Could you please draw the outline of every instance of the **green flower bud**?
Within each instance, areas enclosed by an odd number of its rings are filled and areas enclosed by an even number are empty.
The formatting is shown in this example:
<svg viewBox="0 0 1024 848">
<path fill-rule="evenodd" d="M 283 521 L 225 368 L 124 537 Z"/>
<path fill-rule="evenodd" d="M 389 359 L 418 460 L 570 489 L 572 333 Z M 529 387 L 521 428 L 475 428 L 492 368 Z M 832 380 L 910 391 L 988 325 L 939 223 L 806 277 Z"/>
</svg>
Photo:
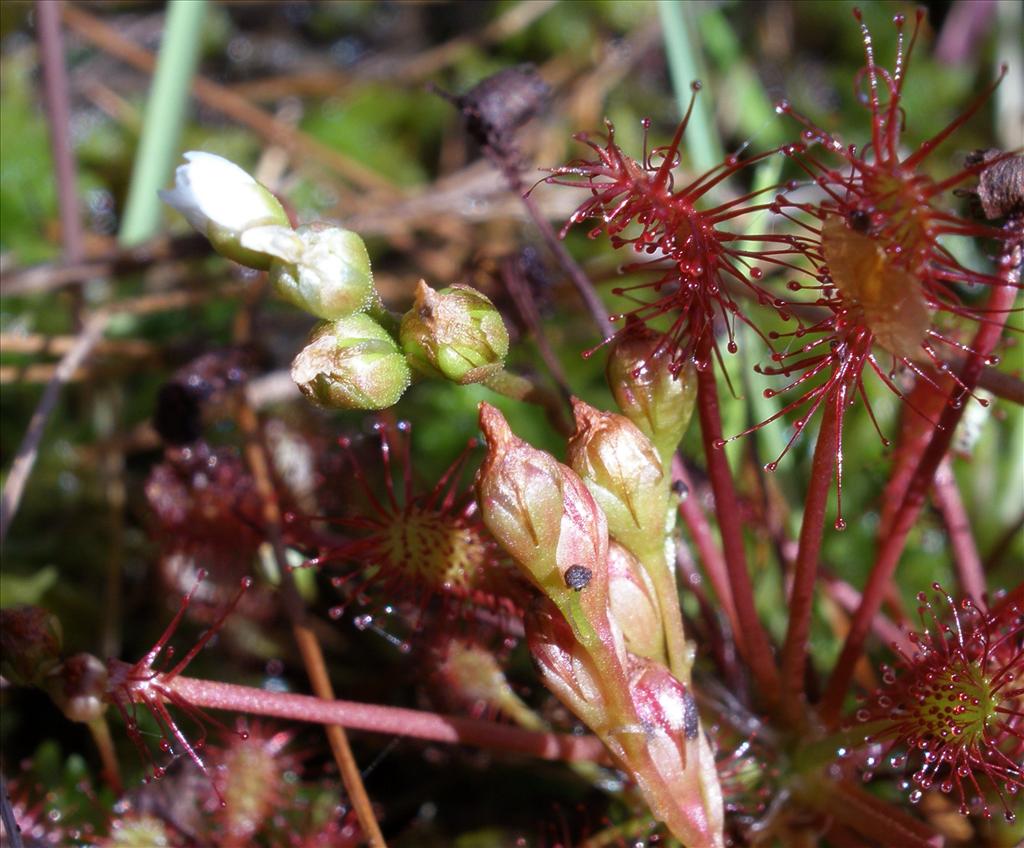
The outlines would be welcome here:
<svg viewBox="0 0 1024 848">
<path fill-rule="evenodd" d="M 322 224 L 313 224 L 293 230 L 278 226 L 260 227 L 248 230 L 241 236 L 241 245 L 270 257 L 269 277 L 278 294 L 298 307 L 322 319 L 334 320 L 364 311 L 377 302 L 369 258 L 363 239 L 354 232 Z"/>
<path fill-rule="evenodd" d="M 666 468 L 688 426 L 696 402 L 696 381 L 694 367 L 687 362 L 676 374 L 670 365 L 670 350 L 657 348 L 661 337 L 641 325 L 633 325 L 616 341 L 608 361 L 606 375 L 613 395 L 622 412 L 654 443 Z"/>
<path fill-rule="evenodd" d="M 20 605 L 0 610 L 0 671 L 7 680 L 16 685 L 36 685 L 59 664 L 62 645 L 62 631 L 60 623 L 56 616 L 42 608 L 28 605 Z"/>
<path fill-rule="evenodd" d="M 289 228 L 288 217 L 281 205 L 269 190 L 238 166 L 223 157 L 200 151 L 191 151 L 184 154 L 187 163 L 176 169 L 174 190 L 159 191 L 161 199 L 182 213 L 194 228 L 209 239 L 216 251 L 241 264 L 263 270 L 269 268 L 271 257 L 261 252 L 248 249 L 240 242 L 243 235 L 250 228 L 271 226 Z"/>
<path fill-rule="evenodd" d="M 335 321 L 322 323 L 314 329 L 308 342 L 292 363 L 291 376 L 302 392 L 315 403 L 330 408 L 373 410 L 384 409 L 396 403 L 410 383 L 411 374 L 405 358 L 390 335 L 367 314 L 357 314 Z"/>
<path fill-rule="evenodd" d="M 568 463 L 584 481 L 607 518 L 609 531 L 613 537 L 642 560 L 654 553 L 660 554 L 663 547 L 663 531 L 667 506 L 668 488 L 661 461 L 651 441 L 627 418 L 618 414 L 600 411 L 574 397 L 573 406 L 577 429 L 568 442 Z"/>
<path fill-rule="evenodd" d="M 519 697 L 507 678 L 502 664 L 491 649 L 476 644 L 475 640 L 461 637 L 449 637 L 441 646 L 436 667 L 447 690 L 453 694 L 476 713 L 484 706 L 511 719 L 521 727 L 539 731 L 548 729 L 544 721 Z"/>
<path fill-rule="evenodd" d="M 415 303 L 401 320 L 400 340 L 409 362 L 415 369 L 429 376 L 444 378 L 460 384 L 481 382 L 502 370 L 509 343 L 508 334 L 498 311 L 487 297 L 468 286 L 456 285 L 435 292 L 422 279 L 417 287 Z"/>
<path fill-rule="evenodd" d="M 112 821 L 109 834 L 102 843 L 109 848 L 138 848 L 138 846 L 170 846 L 176 844 L 174 835 L 169 831 L 169 826 L 154 814 L 131 812 Z"/>
</svg>

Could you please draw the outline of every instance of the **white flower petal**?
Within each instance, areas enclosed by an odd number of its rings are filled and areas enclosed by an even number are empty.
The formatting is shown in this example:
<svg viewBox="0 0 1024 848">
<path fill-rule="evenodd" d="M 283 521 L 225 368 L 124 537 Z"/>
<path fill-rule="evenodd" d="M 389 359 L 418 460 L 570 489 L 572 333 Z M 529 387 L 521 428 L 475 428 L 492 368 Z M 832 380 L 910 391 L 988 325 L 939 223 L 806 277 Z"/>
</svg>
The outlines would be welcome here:
<svg viewBox="0 0 1024 848">
<path fill-rule="evenodd" d="M 222 157 L 202 151 L 189 151 L 184 154 L 187 163 L 176 168 L 174 190 L 161 193 L 161 198 L 180 211 L 198 231 L 210 236 L 212 225 L 223 232 L 240 233 L 252 226 L 264 225 L 273 222 L 288 223 L 280 205 L 269 191 L 239 166 Z"/>
<path fill-rule="evenodd" d="M 288 228 L 275 225 L 267 225 L 248 228 L 242 234 L 239 241 L 243 248 L 273 256 L 287 263 L 298 263 L 304 254 L 304 242 L 298 233 Z"/>
</svg>

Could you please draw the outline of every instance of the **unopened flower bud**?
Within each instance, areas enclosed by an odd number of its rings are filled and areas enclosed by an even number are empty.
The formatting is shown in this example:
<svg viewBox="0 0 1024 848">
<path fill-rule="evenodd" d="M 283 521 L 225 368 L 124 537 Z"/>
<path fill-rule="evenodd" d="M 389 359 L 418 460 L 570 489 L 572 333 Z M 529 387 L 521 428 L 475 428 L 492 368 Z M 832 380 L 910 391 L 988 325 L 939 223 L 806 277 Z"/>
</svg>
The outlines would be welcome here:
<svg viewBox="0 0 1024 848">
<path fill-rule="evenodd" d="M 524 625 L 530 655 L 545 685 L 578 717 L 597 732 L 609 723 L 599 681 L 600 673 L 593 660 L 576 639 L 571 628 L 557 607 L 548 598 L 539 598 L 525 616 Z"/>
<path fill-rule="evenodd" d="M 175 169 L 175 189 L 160 191 L 160 198 L 183 214 L 197 231 L 207 237 L 218 252 L 243 265 L 264 270 L 269 267 L 271 256 L 244 247 L 241 242 L 242 233 L 254 227 L 274 226 L 286 228 L 289 224 L 288 216 L 273 194 L 237 165 L 222 157 L 202 151 L 191 151 L 184 154 L 187 163 Z"/>
<path fill-rule="evenodd" d="M 696 401 L 696 382 L 693 367 L 688 363 L 677 371 L 671 366 L 671 350 L 657 347 L 661 336 L 641 325 L 632 325 L 616 342 L 608 360 L 606 376 L 613 395 L 622 412 L 654 443 L 666 467 L 688 426 Z"/>
<path fill-rule="evenodd" d="M 607 518 L 609 531 L 614 538 L 643 559 L 652 549 L 660 553 L 664 543 L 662 533 L 665 521 L 668 491 L 661 461 L 652 443 L 628 418 L 618 414 L 600 411 L 575 398 L 573 408 L 576 420 L 576 430 L 568 442 L 568 462 L 575 472 L 581 476 Z"/>
<path fill-rule="evenodd" d="M 468 286 L 454 285 L 436 292 L 421 280 L 417 288 L 414 305 L 402 318 L 400 332 L 401 345 L 412 367 L 428 376 L 444 378 L 460 384 L 482 382 L 502 369 L 509 344 L 508 334 L 498 311 L 487 297 Z"/>
<path fill-rule="evenodd" d="M 62 630 L 59 620 L 51 613 L 39 607 L 27 605 L 20 605 L 0 610 L 0 671 L 7 680 L 16 685 L 38 685 L 47 674 L 59 665 L 62 645 Z"/>
<path fill-rule="evenodd" d="M 560 606 L 578 591 L 572 584 L 578 583 L 580 604 L 603 614 L 607 600 L 607 573 L 605 565 L 608 541 L 605 517 L 584 484 L 575 473 L 545 452 L 536 449 L 514 436 L 499 409 L 483 402 L 480 406 L 480 423 L 487 440 L 488 452 L 477 476 L 476 486 L 484 522 L 496 539 L 523 568 L 537 586 Z M 585 583 L 573 576 L 567 578 L 568 571 L 578 566 L 591 572 Z"/>
<path fill-rule="evenodd" d="M 613 541 L 609 543 L 608 562 L 609 598 L 611 617 L 622 630 L 626 647 L 632 654 L 663 662 L 665 654 L 662 620 L 655 588 L 651 579 L 638 560 L 623 546 Z"/>
<path fill-rule="evenodd" d="M 641 786 L 655 816 L 668 824 L 674 834 L 687 844 L 715 846 L 723 845 L 723 805 L 720 785 L 713 754 L 700 726 L 696 704 L 689 690 L 661 664 L 636 658 L 630 677 L 630 689 L 636 714 L 647 735 L 647 753 L 667 791 L 649 792 L 645 786 Z"/>
<path fill-rule="evenodd" d="M 374 410 L 384 409 L 396 403 L 410 383 L 411 375 L 405 358 L 390 335 L 368 315 L 361 313 L 334 321 L 322 323 L 315 328 L 306 345 L 294 359 L 291 370 L 292 379 L 306 396 L 319 405 L 332 408 Z"/>
<path fill-rule="evenodd" d="M 536 730 L 546 729 L 544 721 L 526 705 L 515 692 L 493 650 L 480 646 L 473 641 L 457 637 L 448 637 L 439 653 L 437 668 L 447 690 L 463 701 L 477 714 L 485 707 L 508 717 L 521 727 Z"/>
<path fill-rule="evenodd" d="M 376 302 L 376 297 L 368 253 L 362 238 L 354 232 L 323 224 L 312 224 L 295 230 L 278 226 L 258 227 L 245 232 L 240 240 L 244 247 L 270 256 L 269 278 L 278 294 L 301 309 L 325 320 L 334 320 L 364 311 Z"/>
<path fill-rule="evenodd" d="M 99 659 L 92 655 L 81 653 L 68 658 L 47 676 L 46 687 L 57 706 L 61 709 L 69 720 L 77 722 L 88 723 L 101 717 L 105 709 L 108 675 L 106 667 Z"/>
</svg>

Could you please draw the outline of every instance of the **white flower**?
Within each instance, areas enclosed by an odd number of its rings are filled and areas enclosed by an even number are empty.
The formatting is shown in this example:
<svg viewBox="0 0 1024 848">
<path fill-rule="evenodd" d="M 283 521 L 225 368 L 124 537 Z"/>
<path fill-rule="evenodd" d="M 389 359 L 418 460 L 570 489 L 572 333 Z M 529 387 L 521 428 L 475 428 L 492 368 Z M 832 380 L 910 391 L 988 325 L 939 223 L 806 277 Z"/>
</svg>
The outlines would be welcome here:
<svg viewBox="0 0 1024 848">
<path fill-rule="evenodd" d="M 272 225 L 288 228 L 289 221 L 284 209 L 271 192 L 238 166 L 223 157 L 200 151 L 191 151 L 184 154 L 187 163 L 176 169 L 174 190 L 160 192 L 161 199 L 182 213 L 197 231 L 207 236 L 217 251 L 243 264 L 265 269 L 270 262 L 270 257 L 243 248 L 240 240 L 243 233 L 251 228 Z"/>
<path fill-rule="evenodd" d="M 257 227 L 247 230 L 239 240 L 242 247 L 272 257 L 269 266 L 269 277 L 277 292 L 284 298 L 305 311 L 326 320 L 336 320 L 366 310 L 377 302 L 367 250 L 362 239 L 354 232 L 323 224 L 315 224 L 292 230 L 278 226 Z"/>
</svg>

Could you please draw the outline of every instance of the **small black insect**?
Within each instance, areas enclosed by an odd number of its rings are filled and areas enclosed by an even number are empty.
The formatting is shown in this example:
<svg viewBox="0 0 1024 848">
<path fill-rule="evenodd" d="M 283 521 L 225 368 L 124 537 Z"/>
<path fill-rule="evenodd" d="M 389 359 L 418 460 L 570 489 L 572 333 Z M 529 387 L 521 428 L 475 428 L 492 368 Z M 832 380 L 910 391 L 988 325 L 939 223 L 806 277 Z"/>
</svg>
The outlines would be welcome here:
<svg viewBox="0 0 1024 848">
<path fill-rule="evenodd" d="M 848 219 L 848 224 L 851 229 L 857 232 L 864 233 L 869 233 L 872 226 L 872 217 L 870 213 L 861 209 L 856 209 L 849 214 Z"/>
<path fill-rule="evenodd" d="M 564 574 L 564 578 L 567 586 L 572 589 L 578 592 L 588 585 L 592 577 L 592 570 L 577 564 L 569 567 Z"/>
<path fill-rule="evenodd" d="M 683 726 L 685 738 L 691 740 L 697 737 L 699 730 L 699 715 L 694 697 L 688 690 L 683 694 Z"/>
</svg>

